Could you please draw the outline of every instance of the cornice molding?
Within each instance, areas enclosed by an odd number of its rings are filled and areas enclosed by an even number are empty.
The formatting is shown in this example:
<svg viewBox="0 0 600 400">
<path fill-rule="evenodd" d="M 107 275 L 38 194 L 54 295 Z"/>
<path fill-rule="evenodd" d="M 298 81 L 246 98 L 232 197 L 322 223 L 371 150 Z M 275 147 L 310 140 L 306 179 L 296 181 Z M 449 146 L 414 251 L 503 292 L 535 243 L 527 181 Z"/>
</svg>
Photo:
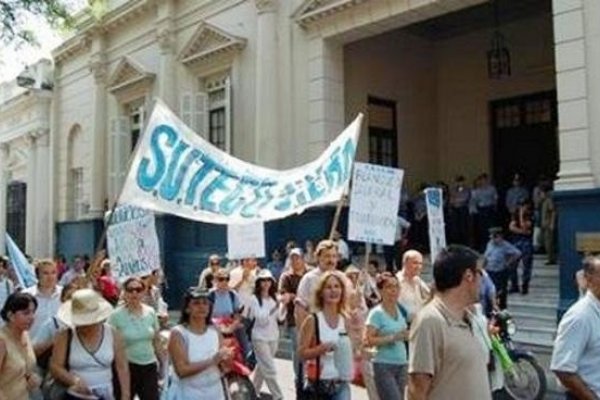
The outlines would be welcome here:
<svg viewBox="0 0 600 400">
<path fill-rule="evenodd" d="M 131 57 L 126 56 L 121 58 L 114 71 L 108 79 L 108 90 L 113 94 L 124 90 L 131 87 L 136 84 L 141 83 L 150 84 L 155 78 L 155 74 L 147 71 L 142 65 L 131 58 Z"/>
<path fill-rule="evenodd" d="M 292 18 L 301 26 L 307 28 L 313 23 L 317 21 L 348 9 L 370 0 L 305 0 L 292 15 Z"/>
</svg>

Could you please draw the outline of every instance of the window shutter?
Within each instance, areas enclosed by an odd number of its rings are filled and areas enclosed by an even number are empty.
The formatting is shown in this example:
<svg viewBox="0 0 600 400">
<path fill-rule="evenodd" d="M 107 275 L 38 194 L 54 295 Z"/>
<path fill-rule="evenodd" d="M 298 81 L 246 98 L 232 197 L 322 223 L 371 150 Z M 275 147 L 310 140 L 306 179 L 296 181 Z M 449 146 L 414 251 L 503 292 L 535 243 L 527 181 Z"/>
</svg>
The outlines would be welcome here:
<svg viewBox="0 0 600 400">
<path fill-rule="evenodd" d="M 131 155 L 131 135 L 129 125 L 129 118 L 124 116 L 117 118 L 117 137 L 116 144 L 118 148 L 117 151 L 118 156 L 116 174 L 116 183 L 115 200 L 119 195 L 121 190 L 126 176 L 129 159 Z"/>
<path fill-rule="evenodd" d="M 228 76 L 225 83 L 225 97 L 224 101 L 225 109 L 225 151 L 230 154 L 234 153 L 233 152 L 232 127 L 231 119 L 232 121 L 232 106 L 231 81 Z"/>
<path fill-rule="evenodd" d="M 208 101 L 208 94 L 203 92 L 199 92 L 194 95 L 194 129 L 198 135 L 204 138 L 209 138 Z"/>
<path fill-rule="evenodd" d="M 180 98 L 180 117 L 185 124 L 192 129 L 194 129 L 193 120 L 193 97 L 191 93 L 183 93 Z"/>
</svg>

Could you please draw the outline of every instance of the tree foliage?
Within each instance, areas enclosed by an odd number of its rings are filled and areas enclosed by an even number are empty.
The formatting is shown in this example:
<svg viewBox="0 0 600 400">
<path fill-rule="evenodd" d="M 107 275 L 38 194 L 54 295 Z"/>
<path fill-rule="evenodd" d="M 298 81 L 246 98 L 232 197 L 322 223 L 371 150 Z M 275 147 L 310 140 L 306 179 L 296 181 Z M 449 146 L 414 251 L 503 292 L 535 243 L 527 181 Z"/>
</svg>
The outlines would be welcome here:
<svg viewBox="0 0 600 400">
<path fill-rule="evenodd" d="M 0 41 L 6 44 L 18 45 L 23 43 L 32 44 L 36 43 L 38 39 L 34 31 L 26 27 L 28 19 L 31 15 L 41 17 L 47 21 L 52 27 L 59 29 L 70 29 L 74 24 L 74 19 L 72 15 L 72 7 L 74 2 L 71 0 L 0 0 L 0 17 L 1 21 L 0 30 Z"/>
</svg>

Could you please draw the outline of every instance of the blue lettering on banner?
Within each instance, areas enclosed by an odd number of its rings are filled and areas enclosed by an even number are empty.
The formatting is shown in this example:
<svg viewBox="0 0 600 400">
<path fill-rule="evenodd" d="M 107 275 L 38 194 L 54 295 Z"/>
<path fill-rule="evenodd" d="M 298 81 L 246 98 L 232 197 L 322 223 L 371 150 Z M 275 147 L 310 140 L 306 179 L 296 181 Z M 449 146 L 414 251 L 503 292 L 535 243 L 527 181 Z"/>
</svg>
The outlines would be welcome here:
<svg viewBox="0 0 600 400">
<path fill-rule="evenodd" d="M 161 199 L 185 207 L 227 216 L 237 213 L 242 217 L 248 219 L 260 217 L 261 211 L 270 209 L 282 212 L 305 206 L 326 196 L 347 182 L 350 176 L 355 150 L 355 145 L 352 139 L 348 139 L 332 151 L 328 159 L 320 165 L 316 165 L 312 171 L 292 182 L 261 178 L 248 173 L 241 175 L 216 161 L 211 155 L 187 142 L 172 126 L 162 124 L 155 127 L 150 134 L 149 149 L 142 157 L 135 174 L 135 182 L 143 191 L 153 193 Z M 210 175 L 210 182 L 206 181 Z"/>
</svg>

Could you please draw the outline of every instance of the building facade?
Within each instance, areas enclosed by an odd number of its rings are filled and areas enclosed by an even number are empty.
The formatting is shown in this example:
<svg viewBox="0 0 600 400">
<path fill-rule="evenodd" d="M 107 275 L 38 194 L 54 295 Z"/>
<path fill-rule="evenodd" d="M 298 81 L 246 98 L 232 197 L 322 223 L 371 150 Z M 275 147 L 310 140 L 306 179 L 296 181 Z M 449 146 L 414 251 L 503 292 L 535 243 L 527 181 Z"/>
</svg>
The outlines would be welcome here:
<svg viewBox="0 0 600 400">
<path fill-rule="evenodd" d="M 288 168 L 313 160 L 359 111 L 367 115 L 356 159 L 405 168 L 406 191 L 415 192 L 422 182 L 450 181 L 458 174 L 471 178 L 489 171 L 502 191 L 508 186 L 511 174 L 521 172 L 531 185 L 540 174 L 555 177 L 559 215 L 563 307 L 577 295 L 570 278 L 579 257 L 575 244 L 576 232 L 600 230 L 600 214 L 592 212 L 600 200 L 600 160 L 594 156 L 600 149 L 600 113 L 591 112 L 600 106 L 600 24 L 600 3 L 594 0 L 494 0 L 111 0 L 106 15 L 82 22 L 75 36 L 54 51 L 55 72 L 50 139 L 50 211 L 55 229 L 49 229 L 47 241 L 66 254 L 92 252 L 102 232 L 102 216 L 118 197 L 130 156 L 155 98 L 160 98 L 203 137 L 237 157 L 267 167 Z M 167 267 L 174 274 L 195 274 L 203 254 L 224 247 L 224 228 L 162 216 L 158 224 Z M 267 243 L 278 244 L 287 237 L 306 238 L 325 234 L 332 212 L 323 208 L 291 220 L 268 224 Z M 510 52 L 510 74 L 493 77 L 493 49 Z"/>
</svg>

